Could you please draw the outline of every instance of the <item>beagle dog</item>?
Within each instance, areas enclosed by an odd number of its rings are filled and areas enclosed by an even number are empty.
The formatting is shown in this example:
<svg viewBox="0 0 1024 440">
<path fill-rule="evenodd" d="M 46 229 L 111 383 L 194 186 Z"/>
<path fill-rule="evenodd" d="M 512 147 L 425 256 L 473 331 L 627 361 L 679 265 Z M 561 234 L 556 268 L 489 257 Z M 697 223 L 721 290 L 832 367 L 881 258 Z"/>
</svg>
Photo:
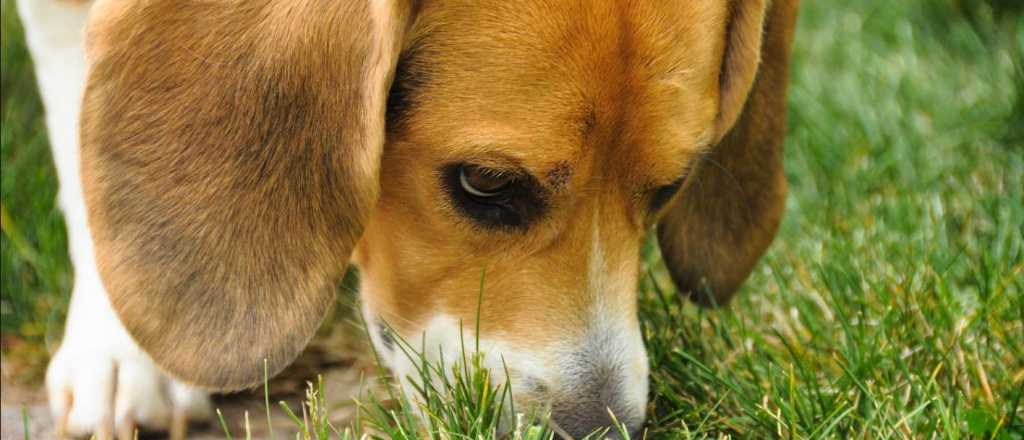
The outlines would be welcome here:
<svg viewBox="0 0 1024 440">
<path fill-rule="evenodd" d="M 209 416 L 207 391 L 249 388 L 288 365 L 305 346 L 334 299 L 336 286 L 350 264 L 359 267 L 364 318 L 383 360 L 407 387 L 415 367 L 396 345 L 394 334 L 424 347 L 428 358 L 455 357 L 462 339 L 478 338 L 489 365 L 509 372 L 516 402 L 551 405 L 553 421 L 573 437 L 610 425 L 610 413 L 634 431 L 644 424 L 649 370 L 637 314 L 640 244 L 654 228 L 663 257 L 678 288 L 702 304 L 726 303 L 773 239 L 782 214 L 786 190 L 782 161 L 788 63 L 798 0 L 348 0 L 20 0 L 20 7 L 46 107 L 76 275 L 65 337 L 48 370 L 47 383 L 53 413 L 67 435 L 128 433 L 137 425 L 181 431 L 185 419 Z"/>
</svg>

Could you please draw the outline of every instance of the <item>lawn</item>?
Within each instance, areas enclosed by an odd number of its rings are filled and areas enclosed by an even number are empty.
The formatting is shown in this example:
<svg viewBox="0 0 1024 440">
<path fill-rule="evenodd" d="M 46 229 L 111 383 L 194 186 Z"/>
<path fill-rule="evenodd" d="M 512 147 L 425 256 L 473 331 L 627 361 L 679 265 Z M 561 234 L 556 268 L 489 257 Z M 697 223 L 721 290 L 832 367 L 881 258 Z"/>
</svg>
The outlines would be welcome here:
<svg viewBox="0 0 1024 440">
<path fill-rule="evenodd" d="M 1024 3 L 1019 0 L 862 0 L 842 2 L 806 1 L 802 7 L 793 60 L 789 127 L 785 160 L 791 191 L 780 235 L 735 302 L 721 310 L 702 310 L 682 300 L 673 291 L 654 245 L 647 246 L 641 308 L 652 368 L 649 438 L 981 438 L 1024 439 L 1024 47 Z M 27 360 L 19 378 L 38 378 L 48 348 L 59 334 L 71 281 L 62 220 L 54 202 L 56 184 L 29 61 L 11 0 L 2 0 L 2 125 L 0 145 L 3 236 L 0 240 L 3 348 L 6 356 Z M 466 434 L 454 409 L 467 401 L 450 398 L 452 389 L 440 389 L 432 408 L 457 420 L 435 426 Z"/>
</svg>

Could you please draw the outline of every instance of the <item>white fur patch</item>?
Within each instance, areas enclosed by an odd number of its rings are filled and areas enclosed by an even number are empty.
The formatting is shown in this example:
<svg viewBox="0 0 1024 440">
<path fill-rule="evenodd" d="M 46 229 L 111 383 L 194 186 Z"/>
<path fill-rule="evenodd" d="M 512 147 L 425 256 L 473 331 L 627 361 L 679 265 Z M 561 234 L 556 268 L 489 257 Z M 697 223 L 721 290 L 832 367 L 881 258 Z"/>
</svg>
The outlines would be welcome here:
<svg viewBox="0 0 1024 440">
<path fill-rule="evenodd" d="M 585 340 L 575 347 L 594 347 L 600 351 L 590 354 L 596 357 L 603 358 L 606 363 L 614 366 L 622 371 L 622 388 L 625 394 L 623 397 L 627 407 L 637 409 L 641 415 L 647 402 L 649 364 L 636 316 L 631 316 L 629 311 L 614 309 L 604 299 L 606 295 L 629 291 L 636 288 L 633 279 L 627 276 L 629 268 L 608 267 L 609 262 L 605 251 L 602 247 L 600 209 L 595 209 L 592 225 L 592 246 L 588 269 L 589 292 L 595 297 L 592 306 L 591 326 L 585 334 Z M 571 371 L 576 366 L 569 364 L 562 367 Z"/>
<path fill-rule="evenodd" d="M 413 384 L 420 384 L 419 355 L 435 366 L 443 360 L 450 380 L 450 370 L 456 361 L 471 359 L 479 344 L 479 350 L 483 355 L 483 366 L 490 369 L 495 386 L 505 383 L 506 371 L 512 384 L 514 397 L 517 402 L 543 403 L 554 397 L 573 399 L 574 390 L 582 388 L 578 380 L 587 377 L 589 365 L 605 363 L 622 374 L 612 380 L 621 384 L 624 394 L 620 397 L 632 414 L 643 414 L 648 393 L 648 361 L 638 328 L 629 328 L 629 324 L 620 320 L 602 321 L 602 311 L 597 311 L 594 327 L 585 333 L 584 340 L 567 341 L 542 351 L 514 350 L 508 342 L 494 339 L 475 339 L 472 323 L 460 323 L 454 318 L 443 314 L 434 316 L 417 337 L 405 336 L 405 344 L 397 340 L 385 345 L 380 328 L 380 321 L 370 317 L 371 310 L 365 309 L 372 341 L 381 359 L 398 379 L 407 397 L 415 401 L 419 397 Z M 548 395 L 539 395 L 536 387 L 539 383 Z"/>
<path fill-rule="evenodd" d="M 592 325 L 580 345 L 591 350 L 590 355 L 602 360 L 608 365 L 613 366 L 620 372 L 621 389 L 623 393 L 621 397 L 624 407 L 643 415 L 648 393 L 649 362 L 640 330 L 635 320 L 631 320 L 623 311 L 614 310 L 606 306 L 604 301 L 599 300 L 594 304 Z"/>
<path fill-rule="evenodd" d="M 18 9 L 25 27 L 26 40 L 33 57 L 37 79 L 46 111 L 46 121 L 53 155 L 60 183 L 59 204 L 64 213 L 68 232 L 69 250 L 75 271 L 73 290 L 62 344 L 51 360 L 46 377 L 49 402 L 56 422 L 65 434 L 78 436 L 95 434 L 100 438 L 109 438 L 112 434 L 139 425 L 155 429 L 168 429 L 176 414 L 200 419 L 210 417 L 210 402 L 206 393 L 172 380 L 159 371 L 150 359 L 132 340 L 112 309 L 96 267 L 93 242 L 87 226 L 86 208 L 80 175 L 78 129 L 86 66 L 83 42 L 88 5 L 75 5 L 49 0 L 19 0 Z"/>
</svg>

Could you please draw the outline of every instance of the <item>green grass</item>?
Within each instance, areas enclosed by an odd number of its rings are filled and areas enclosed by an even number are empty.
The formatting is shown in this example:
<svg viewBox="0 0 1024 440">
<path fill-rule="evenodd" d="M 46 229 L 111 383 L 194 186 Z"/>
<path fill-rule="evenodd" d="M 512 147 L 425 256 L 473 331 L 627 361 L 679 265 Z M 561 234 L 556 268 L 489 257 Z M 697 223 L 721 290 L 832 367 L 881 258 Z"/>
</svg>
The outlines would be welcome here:
<svg viewBox="0 0 1024 440">
<path fill-rule="evenodd" d="M 864 0 L 845 2 L 804 1 L 796 42 L 790 94 L 790 128 L 785 157 L 791 192 L 779 237 L 736 301 L 724 310 L 701 310 L 675 296 L 654 248 L 648 248 L 642 291 L 643 326 L 653 366 L 649 438 L 981 438 L 1024 439 L 1024 27 L 1024 1 Z M 3 335 L 39 344 L 58 331 L 70 279 L 60 214 L 54 207 L 55 183 L 31 71 L 10 0 L 3 0 L 2 125 L 0 145 L 3 236 L 0 240 Z M 433 426 L 453 439 L 485 434 L 466 423 L 483 413 L 457 413 L 479 377 L 470 371 L 467 385 L 450 384 L 435 391 L 427 408 L 454 419 Z M 394 409 L 366 400 L 365 423 L 401 427 L 416 436 L 414 409 L 407 405 Z"/>
<path fill-rule="evenodd" d="M 23 42 L 22 30 L 12 0 L 2 0 L 0 15 L 0 68 L 0 191 L 0 325 L 5 349 L 13 346 L 32 367 L 19 375 L 32 378 L 41 377 L 39 369 L 46 356 L 45 346 L 60 336 L 71 283 L 71 269 L 66 250 L 66 235 L 61 214 L 56 205 L 57 180 L 48 148 L 43 112 L 35 85 L 30 58 Z M 13 344 L 24 340 L 30 344 Z"/>
</svg>

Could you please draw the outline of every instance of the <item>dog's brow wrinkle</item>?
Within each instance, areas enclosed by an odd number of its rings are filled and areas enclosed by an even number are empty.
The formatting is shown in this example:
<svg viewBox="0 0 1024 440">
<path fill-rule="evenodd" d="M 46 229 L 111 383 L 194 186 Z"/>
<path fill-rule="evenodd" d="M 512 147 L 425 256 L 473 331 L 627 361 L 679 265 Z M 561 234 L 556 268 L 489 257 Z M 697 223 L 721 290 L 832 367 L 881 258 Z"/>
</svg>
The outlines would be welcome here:
<svg viewBox="0 0 1024 440">
<path fill-rule="evenodd" d="M 586 112 L 580 121 L 580 125 L 579 127 L 581 140 L 586 140 L 597 124 L 597 115 L 595 110 L 592 105 L 588 105 Z"/>
<path fill-rule="evenodd" d="M 548 183 L 553 189 L 558 190 L 564 188 L 568 183 L 573 173 L 572 166 L 567 162 L 563 161 L 559 162 L 546 173 L 546 179 Z"/>
</svg>

